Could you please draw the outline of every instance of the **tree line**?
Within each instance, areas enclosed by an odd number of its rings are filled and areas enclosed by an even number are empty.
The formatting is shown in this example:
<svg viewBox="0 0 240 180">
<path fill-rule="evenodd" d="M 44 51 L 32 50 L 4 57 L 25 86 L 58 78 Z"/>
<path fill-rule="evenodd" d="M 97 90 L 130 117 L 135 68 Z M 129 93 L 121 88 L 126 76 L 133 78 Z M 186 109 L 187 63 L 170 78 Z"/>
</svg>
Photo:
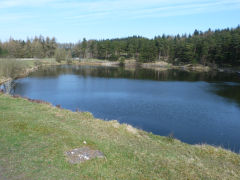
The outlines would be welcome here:
<svg viewBox="0 0 240 180">
<path fill-rule="evenodd" d="M 12 38 L 9 39 L 9 41 L 2 43 L 0 41 L 0 56 L 3 57 L 22 58 L 48 58 L 53 57 L 55 56 L 55 52 L 58 46 L 58 45 L 55 38 L 51 38 L 47 37 L 45 39 L 42 35 L 38 37 L 33 38 L 35 39 L 27 39 L 26 41 L 22 40 L 15 40 Z"/>
<path fill-rule="evenodd" d="M 191 64 L 216 65 L 240 65 L 240 25 L 236 28 L 229 28 L 221 30 L 216 30 L 212 31 L 211 29 L 205 32 L 195 30 L 193 34 L 187 35 L 181 35 L 171 36 L 167 35 L 157 36 L 152 39 L 145 38 L 140 36 L 135 36 L 124 38 L 100 40 L 86 40 L 85 38 L 77 43 L 57 43 L 55 38 L 45 38 L 41 36 L 33 39 L 28 39 L 27 41 L 10 39 L 9 41 L 2 43 L 0 41 L 0 56 L 3 57 L 30 58 L 47 58 L 56 57 L 64 59 L 66 57 L 70 57 L 82 59 L 92 58 L 97 59 L 103 59 L 113 61 L 125 59 L 134 59 L 140 62 L 152 62 L 162 60 L 175 64 L 186 64 L 191 63 Z"/>
</svg>

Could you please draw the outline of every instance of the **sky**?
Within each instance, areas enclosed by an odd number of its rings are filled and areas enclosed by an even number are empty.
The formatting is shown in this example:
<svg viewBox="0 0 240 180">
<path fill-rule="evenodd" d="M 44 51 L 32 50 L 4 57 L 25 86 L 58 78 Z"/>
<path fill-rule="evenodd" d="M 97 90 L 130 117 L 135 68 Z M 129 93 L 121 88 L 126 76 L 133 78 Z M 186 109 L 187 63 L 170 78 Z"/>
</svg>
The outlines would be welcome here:
<svg viewBox="0 0 240 180">
<path fill-rule="evenodd" d="M 11 37 L 15 39 L 20 39 L 24 40 L 39 35 L 52 37 L 56 37 L 58 42 L 77 42 L 85 37 L 87 39 L 98 39 L 119 38 L 137 35 L 152 38 L 155 36 L 164 34 L 169 35 L 185 34 L 193 33 L 194 29 L 205 31 L 209 29 L 220 29 L 237 27 L 240 23 L 240 0 L 150 0 L 0 0 L 0 41 L 6 41 Z"/>
</svg>

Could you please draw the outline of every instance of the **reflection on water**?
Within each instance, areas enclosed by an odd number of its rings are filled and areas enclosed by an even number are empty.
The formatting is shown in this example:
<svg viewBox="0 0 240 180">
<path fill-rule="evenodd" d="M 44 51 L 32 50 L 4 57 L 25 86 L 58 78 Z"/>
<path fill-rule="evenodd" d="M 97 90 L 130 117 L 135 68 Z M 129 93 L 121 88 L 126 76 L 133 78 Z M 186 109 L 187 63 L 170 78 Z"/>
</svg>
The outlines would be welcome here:
<svg viewBox="0 0 240 180">
<path fill-rule="evenodd" d="M 172 70 L 158 71 L 140 68 L 128 70 L 122 67 L 116 68 L 118 67 L 105 67 L 83 66 L 78 66 L 64 65 L 62 66 L 57 66 L 49 68 L 33 73 L 33 76 L 43 76 L 41 75 L 47 76 L 56 77 L 63 74 L 72 74 L 79 75 L 83 77 L 87 77 L 89 76 L 94 77 L 117 78 L 123 78 L 148 80 L 171 81 L 205 81 L 212 82 L 216 81 L 227 82 L 240 82 L 240 78 L 239 74 L 224 73 L 220 73 L 215 71 L 211 72 L 189 72 L 182 70 Z"/>
<path fill-rule="evenodd" d="M 218 83 L 220 84 L 216 84 L 216 86 L 215 93 L 220 96 L 227 98 L 232 101 L 238 103 L 240 107 L 240 83 Z"/>
<path fill-rule="evenodd" d="M 55 105 L 60 104 L 62 107 L 73 110 L 79 109 L 83 111 L 91 111 L 96 117 L 108 120 L 117 119 L 118 121 L 131 124 L 136 127 L 161 135 L 166 135 L 173 133 L 176 138 L 188 143 L 206 143 L 223 146 L 239 152 L 240 148 L 240 144 L 239 140 L 240 136 L 240 79 L 237 74 L 221 73 L 214 72 L 210 73 L 203 73 L 189 72 L 177 70 L 169 70 L 160 72 L 152 70 L 141 69 L 131 70 L 127 70 L 123 68 L 101 67 L 75 66 L 58 66 L 40 70 L 38 72 L 32 73 L 29 77 L 17 80 L 14 93 L 31 98 L 48 101 Z"/>
</svg>

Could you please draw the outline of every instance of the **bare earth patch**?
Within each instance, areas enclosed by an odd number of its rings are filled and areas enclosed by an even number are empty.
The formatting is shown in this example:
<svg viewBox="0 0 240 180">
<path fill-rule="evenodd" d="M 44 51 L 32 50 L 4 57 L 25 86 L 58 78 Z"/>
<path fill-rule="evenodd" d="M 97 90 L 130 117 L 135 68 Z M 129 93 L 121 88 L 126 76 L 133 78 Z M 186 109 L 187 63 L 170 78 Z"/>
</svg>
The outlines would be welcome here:
<svg viewBox="0 0 240 180">
<path fill-rule="evenodd" d="M 90 160 L 94 158 L 103 158 L 105 157 L 103 153 L 98 150 L 93 150 L 88 147 L 83 147 L 81 148 L 77 148 L 69 151 L 65 153 L 69 162 L 72 164 L 77 164 L 82 163 L 88 160 Z"/>
<path fill-rule="evenodd" d="M 127 131 L 133 134 L 137 134 L 138 130 L 130 125 L 127 125 L 126 130 L 127 128 Z"/>
</svg>

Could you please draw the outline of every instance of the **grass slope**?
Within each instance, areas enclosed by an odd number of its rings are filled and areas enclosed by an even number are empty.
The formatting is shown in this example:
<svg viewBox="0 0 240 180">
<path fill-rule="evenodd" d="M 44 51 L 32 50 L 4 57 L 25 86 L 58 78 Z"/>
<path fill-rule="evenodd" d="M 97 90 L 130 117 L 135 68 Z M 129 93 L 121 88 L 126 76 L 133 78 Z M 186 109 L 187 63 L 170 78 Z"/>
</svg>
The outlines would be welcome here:
<svg viewBox="0 0 240 180">
<path fill-rule="evenodd" d="M 57 108 L 50 105 L 33 103 L 21 98 L 14 98 L 0 93 L 0 179 L 112 179 L 176 179 L 240 179 L 240 156 L 227 150 L 206 145 L 189 145 L 170 138 L 153 135 L 144 131 L 138 130 L 126 125 L 121 125 L 114 121 L 108 122 L 94 118 L 90 113 L 73 112 Z M 106 157 L 105 159 L 94 159 L 81 164 L 73 165 L 67 162 L 64 152 L 76 148 L 86 146 L 102 151 Z M 87 144 L 83 144 L 85 140 Z"/>
</svg>

